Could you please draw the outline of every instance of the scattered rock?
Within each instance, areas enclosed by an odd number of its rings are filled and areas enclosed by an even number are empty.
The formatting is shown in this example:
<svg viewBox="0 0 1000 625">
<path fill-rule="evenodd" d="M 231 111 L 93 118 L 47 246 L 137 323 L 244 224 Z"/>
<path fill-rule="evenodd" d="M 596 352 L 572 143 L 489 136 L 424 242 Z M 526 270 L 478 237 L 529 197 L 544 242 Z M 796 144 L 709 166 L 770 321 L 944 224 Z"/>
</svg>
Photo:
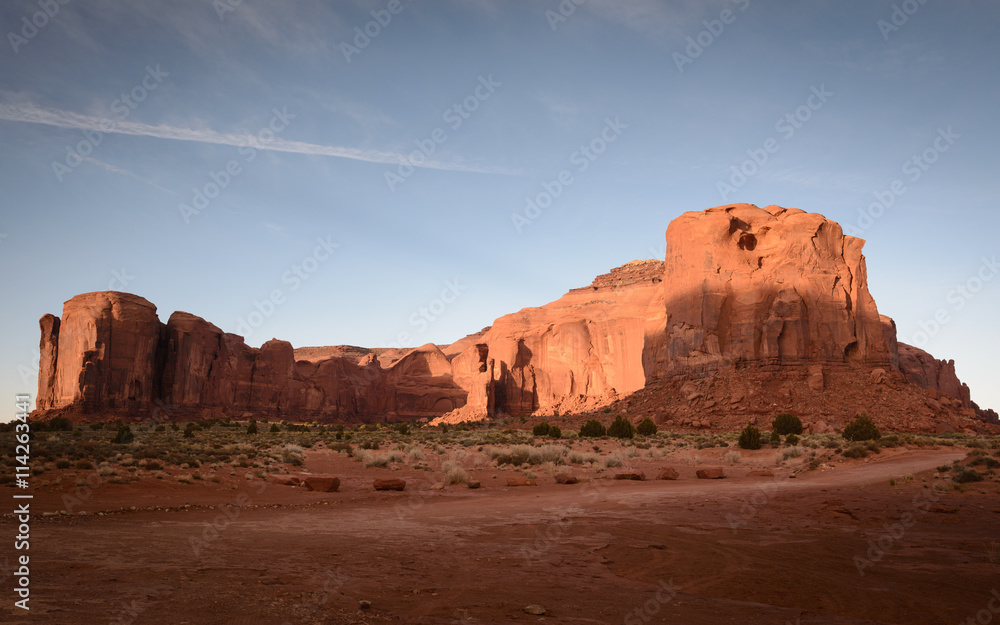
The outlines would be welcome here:
<svg viewBox="0 0 1000 625">
<path fill-rule="evenodd" d="M 372 602 L 368 600 L 361 600 L 358 602 L 360 610 L 370 610 L 372 607 Z"/>
<path fill-rule="evenodd" d="M 567 473 L 560 473 L 555 475 L 555 479 L 556 483 L 561 484 L 565 484 L 570 485 L 579 483 L 579 478 Z"/>
<path fill-rule="evenodd" d="M 433 490 L 437 491 L 442 490 L 445 488 L 445 484 L 441 482 L 437 482 L 439 483 L 436 483 L 431 486 L 431 490 Z"/>
<path fill-rule="evenodd" d="M 340 479 L 336 477 L 327 475 L 310 475 L 305 477 L 304 482 L 306 487 L 311 491 L 324 492 L 337 492 L 340 485 Z"/>
<path fill-rule="evenodd" d="M 289 486 L 298 486 L 302 482 L 299 477 L 291 475 L 270 475 L 269 478 L 274 484 Z"/>
<path fill-rule="evenodd" d="M 677 470 L 671 467 L 664 467 L 659 473 L 657 477 L 658 480 L 676 480 L 679 478 L 679 474 Z"/>
<path fill-rule="evenodd" d="M 477 489 L 481 488 L 481 483 L 478 481 L 469 481 L 467 484 L 469 489 Z"/>
<path fill-rule="evenodd" d="M 536 604 L 532 604 L 524 608 L 524 612 L 531 615 L 546 615 L 546 609 L 541 606 Z"/>
<path fill-rule="evenodd" d="M 887 373 L 884 369 L 880 368 L 876 368 L 871 371 L 870 377 L 870 381 L 874 384 L 883 384 L 886 379 Z"/>
<path fill-rule="evenodd" d="M 507 484 L 509 487 L 526 486 L 536 486 L 536 482 L 534 479 L 530 479 L 521 477 L 517 477 L 513 478 L 507 478 Z"/>
<path fill-rule="evenodd" d="M 614 480 L 622 480 L 641 481 L 645 480 L 645 474 L 642 472 L 634 473 L 636 472 L 622 472 L 624 473 L 619 473 L 614 476 Z"/>
<path fill-rule="evenodd" d="M 406 484 L 405 480 L 401 479 L 389 478 L 391 479 L 375 479 L 373 483 L 374 489 L 378 491 L 404 491 Z"/>
<path fill-rule="evenodd" d="M 698 479 L 721 479 L 725 477 L 722 467 L 711 467 L 697 470 L 696 475 Z"/>
</svg>

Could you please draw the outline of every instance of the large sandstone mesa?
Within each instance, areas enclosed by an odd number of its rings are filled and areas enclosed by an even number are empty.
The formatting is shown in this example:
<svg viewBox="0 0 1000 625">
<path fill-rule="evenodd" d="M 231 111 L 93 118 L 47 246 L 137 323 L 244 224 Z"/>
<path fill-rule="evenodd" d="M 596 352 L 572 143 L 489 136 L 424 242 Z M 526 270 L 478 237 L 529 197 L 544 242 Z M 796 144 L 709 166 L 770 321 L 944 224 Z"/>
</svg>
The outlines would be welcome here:
<svg viewBox="0 0 1000 625">
<path fill-rule="evenodd" d="M 256 349 L 192 313 L 174 312 L 163 325 L 153 305 L 139 296 L 114 292 L 85 293 L 66 302 L 62 318 L 46 314 L 40 321 L 39 412 L 83 418 L 246 416 L 338 422 L 434 418 L 448 423 L 495 416 L 573 414 L 609 407 L 634 417 L 649 416 L 675 427 L 735 427 L 785 409 L 801 414 L 820 431 L 864 411 L 891 427 L 903 429 L 967 429 L 973 417 L 995 423 L 997 413 L 979 410 L 955 373 L 954 365 L 897 341 L 894 321 L 880 314 L 868 289 L 862 239 L 845 236 L 837 223 L 801 210 L 739 204 L 683 214 L 668 227 L 666 260 L 633 261 L 596 278 L 590 286 L 572 290 L 555 302 L 500 317 L 492 325 L 447 346 L 427 345 L 412 349 L 365 348 L 349 346 L 295 348 L 275 338 Z"/>
<path fill-rule="evenodd" d="M 697 376 L 735 365 L 754 364 L 783 366 L 857 363 L 890 366 L 893 359 L 874 300 L 868 291 L 862 240 L 844 235 L 839 225 L 817 214 L 774 206 L 763 208 L 744 204 L 686 213 L 671 222 L 666 235 L 667 250 L 664 272 L 664 308 L 667 318 L 664 336 L 649 346 L 647 372 L 680 377 Z"/>
</svg>

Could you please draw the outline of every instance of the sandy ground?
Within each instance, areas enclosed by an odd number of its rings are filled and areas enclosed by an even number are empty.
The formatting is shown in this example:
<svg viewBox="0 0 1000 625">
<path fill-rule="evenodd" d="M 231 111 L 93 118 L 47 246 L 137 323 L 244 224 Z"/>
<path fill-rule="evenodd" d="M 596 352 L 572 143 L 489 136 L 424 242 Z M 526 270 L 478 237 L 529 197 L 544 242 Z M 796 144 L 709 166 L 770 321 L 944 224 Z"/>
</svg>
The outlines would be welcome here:
<svg viewBox="0 0 1000 625">
<path fill-rule="evenodd" d="M 617 469 L 595 474 L 572 467 L 586 481 L 573 485 L 556 485 L 549 474 L 539 475 L 537 487 L 507 487 L 505 479 L 515 473 L 486 469 L 470 472 L 484 487 L 431 489 L 436 473 L 361 468 L 359 463 L 325 450 L 308 454 L 307 469 L 342 476 L 341 493 L 319 493 L 259 481 L 187 484 L 149 479 L 131 484 L 100 484 L 68 515 L 41 516 L 63 508 L 62 494 L 76 492 L 73 479 L 38 493 L 32 503 L 30 616 L 12 607 L 15 597 L 8 591 L 0 611 L 2 623 L 119 624 L 508 623 L 739 623 L 750 624 L 965 623 L 967 619 L 1000 619 L 989 608 L 993 589 L 1000 590 L 1000 569 L 989 555 L 990 544 L 1000 540 L 1000 493 L 996 482 L 975 483 L 963 492 L 943 492 L 933 468 L 966 456 L 963 450 L 889 450 L 872 459 L 796 474 L 779 469 L 774 478 L 744 477 L 754 462 L 727 469 L 727 480 L 697 480 L 692 465 L 645 459 L 623 470 L 642 470 L 654 478 L 658 466 L 675 465 L 682 475 L 678 481 L 619 481 L 608 479 Z M 406 492 L 374 492 L 372 477 L 403 477 L 409 481 Z M 543 616 L 525 613 L 531 603 L 546 608 Z M 13 556 L 8 546 L 0 558 Z"/>
</svg>

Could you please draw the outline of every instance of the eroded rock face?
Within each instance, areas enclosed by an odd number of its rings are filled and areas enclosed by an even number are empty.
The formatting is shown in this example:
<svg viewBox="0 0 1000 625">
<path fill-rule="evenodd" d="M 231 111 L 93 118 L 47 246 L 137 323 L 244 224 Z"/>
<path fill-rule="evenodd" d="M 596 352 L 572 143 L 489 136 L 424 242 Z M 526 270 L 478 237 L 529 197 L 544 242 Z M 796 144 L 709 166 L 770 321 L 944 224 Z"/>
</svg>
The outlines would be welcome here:
<svg viewBox="0 0 1000 625">
<path fill-rule="evenodd" d="M 76 405 L 96 409 L 103 407 L 131 410 L 148 408 L 155 396 L 158 378 L 156 358 L 162 324 L 157 319 L 155 306 L 139 296 L 116 292 L 96 292 L 76 296 L 65 303 L 61 320 L 50 316 L 41 319 L 42 335 L 38 407 L 57 409 Z"/>
<path fill-rule="evenodd" d="M 666 234 L 667 250 L 664 273 L 664 308 L 667 318 L 664 337 L 648 346 L 647 371 L 679 376 L 706 374 L 736 365 L 754 364 L 777 365 L 867 363 L 887 366 L 893 359 L 875 303 L 868 291 L 865 262 L 862 254 L 863 240 L 844 235 L 840 226 L 818 214 L 772 206 L 762 209 L 752 205 L 742 204 L 686 213 L 671 222 Z"/>
<path fill-rule="evenodd" d="M 429 344 L 413 349 L 342 346 L 293 349 L 289 342 L 272 339 L 257 349 L 191 313 L 176 312 L 162 325 L 152 304 L 138 296 L 115 292 L 85 293 L 66 302 L 62 318 L 46 314 L 40 321 L 39 411 L 74 411 L 101 415 L 185 419 L 209 416 L 256 417 L 326 421 L 379 421 L 427 417 L 450 423 L 507 414 L 581 413 L 616 403 L 634 420 L 646 415 L 670 427 L 736 427 L 777 411 L 801 411 L 815 423 L 832 424 L 859 405 L 882 410 L 902 428 L 915 428 L 944 409 L 959 428 L 965 411 L 997 419 L 969 402 L 969 389 L 956 378 L 953 364 L 896 341 L 895 323 L 880 314 L 868 290 L 862 240 L 846 236 L 835 222 L 799 210 L 741 204 L 683 214 L 668 227 L 666 260 L 632 261 L 549 304 L 500 317 L 489 327 L 444 347 Z"/>
<path fill-rule="evenodd" d="M 956 374 L 954 360 L 947 361 L 935 359 L 932 355 L 916 347 L 903 343 L 899 343 L 899 367 L 904 376 L 910 381 L 922 387 L 941 395 L 960 400 L 963 407 L 967 408 L 972 406 L 969 386 L 960 381 Z"/>
</svg>

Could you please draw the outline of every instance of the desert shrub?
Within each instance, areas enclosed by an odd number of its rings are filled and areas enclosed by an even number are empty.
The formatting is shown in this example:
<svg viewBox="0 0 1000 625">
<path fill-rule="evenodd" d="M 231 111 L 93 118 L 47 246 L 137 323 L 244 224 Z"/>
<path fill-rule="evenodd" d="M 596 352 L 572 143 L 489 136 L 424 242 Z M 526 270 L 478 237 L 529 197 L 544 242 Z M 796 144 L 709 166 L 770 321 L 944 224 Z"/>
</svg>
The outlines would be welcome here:
<svg viewBox="0 0 1000 625">
<path fill-rule="evenodd" d="M 743 449 L 754 450 L 761 448 L 761 435 L 760 430 L 751 424 L 748 424 L 741 432 L 738 441 L 739 447 Z"/>
<path fill-rule="evenodd" d="M 561 439 L 562 435 L 561 429 L 555 425 L 551 425 L 548 430 L 548 437 L 555 439 Z"/>
<path fill-rule="evenodd" d="M 407 452 L 408 457 L 411 462 L 415 462 L 423 460 L 425 457 L 425 450 L 421 447 L 412 447 Z"/>
<path fill-rule="evenodd" d="M 59 416 L 51 419 L 47 422 L 47 429 L 52 432 L 61 431 L 73 431 L 73 424 L 68 418 Z"/>
<path fill-rule="evenodd" d="M 605 436 L 607 433 L 605 426 L 596 420 L 592 419 L 586 422 L 581 428 L 579 434 L 580 437 L 588 437 L 593 438 Z"/>
<path fill-rule="evenodd" d="M 605 467 L 612 468 L 621 467 L 623 463 L 623 458 L 621 453 L 615 453 L 605 458 L 604 463 Z"/>
<path fill-rule="evenodd" d="M 411 432 L 408 424 L 404 423 L 400 423 L 395 427 L 396 431 L 401 435 L 405 436 L 410 434 Z"/>
<path fill-rule="evenodd" d="M 864 414 L 859 414 L 854 421 L 844 428 L 842 435 L 846 440 L 853 441 L 863 441 L 876 440 L 880 438 L 881 434 L 874 422 L 871 418 Z"/>
<path fill-rule="evenodd" d="M 387 453 L 387 458 L 389 463 L 396 463 L 401 462 L 405 459 L 405 454 L 400 450 L 392 450 Z"/>
<path fill-rule="evenodd" d="M 597 454 L 589 452 L 580 452 L 574 451 L 569 454 L 568 457 L 569 462 L 575 464 L 586 464 L 599 462 L 600 458 Z"/>
<path fill-rule="evenodd" d="M 769 443 L 776 446 L 780 445 L 781 441 L 781 435 L 776 431 L 772 431 L 769 436 Z"/>
<path fill-rule="evenodd" d="M 772 423 L 772 429 L 780 435 L 794 434 L 798 435 L 802 433 L 803 427 L 801 420 L 796 416 L 787 413 L 783 413 L 776 416 Z"/>
<path fill-rule="evenodd" d="M 94 423 L 89 426 L 92 431 L 97 431 L 102 429 L 103 427 L 103 423 Z"/>
<path fill-rule="evenodd" d="M 792 434 L 788 434 L 785 441 L 787 445 L 797 445 L 800 441 L 800 437 L 793 433 Z"/>
<path fill-rule="evenodd" d="M 642 436 L 652 436 L 656 434 L 658 429 L 655 423 L 650 418 L 646 417 L 636 426 L 636 433 Z"/>
<path fill-rule="evenodd" d="M 847 458 L 865 458 L 868 454 L 868 450 L 862 445 L 854 445 L 849 448 L 843 451 L 843 456 Z"/>
<path fill-rule="evenodd" d="M 128 425 L 123 425 L 118 429 L 117 433 L 111 442 L 115 444 L 127 444 L 134 441 L 134 435 Z"/>
<path fill-rule="evenodd" d="M 258 432 L 258 428 L 256 420 L 251 420 L 247 428 L 246 433 L 249 435 L 256 435 Z"/>
<path fill-rule="evenodd" d="M 953 479 L 956 483 L 967 483 L 984 481 L 983 475 L 974 469 L 966 469 L 959 472 Z"/>
<path fill-rule="evenodd" d="M 194 432 L 198 429 L 196 425 L 190 422 L 185 428 L 183 435 L 184 438 L 194 438 Z"/>
<path fill-rule="evenodd" d="M 803 447 L 796 445 L 794 446 L 787 447 L 781 452 L 782 456 L 782 459 L 786 459 L 793 458 L 801 456 L 803 452 Z"/>
<path fill-rule="evenodd" d="M 271 424 L 270 428 L 269 429 L 269 433 L 278 433 L 281 431 L 280 427 L 276 424 Z"/>
<path fill-rule="evenodd" d="M 151 470 L 163 470 L 163 465 L 160 461 L 156 460 L 151 460 L 146 463 L 146 469 Z"/>
<path fill-rule="evenodd" d="M 167 427 L 163 424 L 158 424 L 160 425 L 155 426 L 154 431 L 157 432 L 165 432 L 166 428 Z"/>
<path fill-rule="evenodd" d="M 730 464 L 735 464 L 739 463 L 742 457 L 738 451 L 732 450 L 725 453 L 724 458 L 725 461 Z"/>
<path fill-rule="evenodd" d="M 542 421 L 534 426 L 532 432 L 534 436 L 545 436 L 549 434 L 550 430 L 550 426 L 547 421 Z"/>
<path fill-rule="evenodd" d="M 89 460 L 85 459 L 79 459 L 74 465 L 76 469 L 84 470 L 93 469 L 94 467 L 93 463 Z"/>
<path fill-rule="evenodd" d="M 447 477 L 450 484 L 454 484 L 465 483 L 467 480 L 467 476 L 466 472 L 457 462 L 449 460 L 442 463 L 442 470 Z"/>
<path fill-rule="evenodd" d="M 59 469 L 66 469 L 70 468 L 71 464 L 68 460 L 64 459 L 61 459 L 56 462 L 56 468 Z"/>
<path fill-rule="evenodd" d="M 1000 468 L 1000 462 L 994 458 L 988 457 L 979 457 L 972 461 L 969 465 L 976 466 L 983 466 L 988 469 L 993 469 Z"/>
<path fill-rule="evenodd" d="M 634 437 L 635 433 L 635 428 L 629 420 L 620 415 L 618 415 L 607 430 L 607 435 L 615 438 L 624 439 L 630 439 Z"/>
</svg>

